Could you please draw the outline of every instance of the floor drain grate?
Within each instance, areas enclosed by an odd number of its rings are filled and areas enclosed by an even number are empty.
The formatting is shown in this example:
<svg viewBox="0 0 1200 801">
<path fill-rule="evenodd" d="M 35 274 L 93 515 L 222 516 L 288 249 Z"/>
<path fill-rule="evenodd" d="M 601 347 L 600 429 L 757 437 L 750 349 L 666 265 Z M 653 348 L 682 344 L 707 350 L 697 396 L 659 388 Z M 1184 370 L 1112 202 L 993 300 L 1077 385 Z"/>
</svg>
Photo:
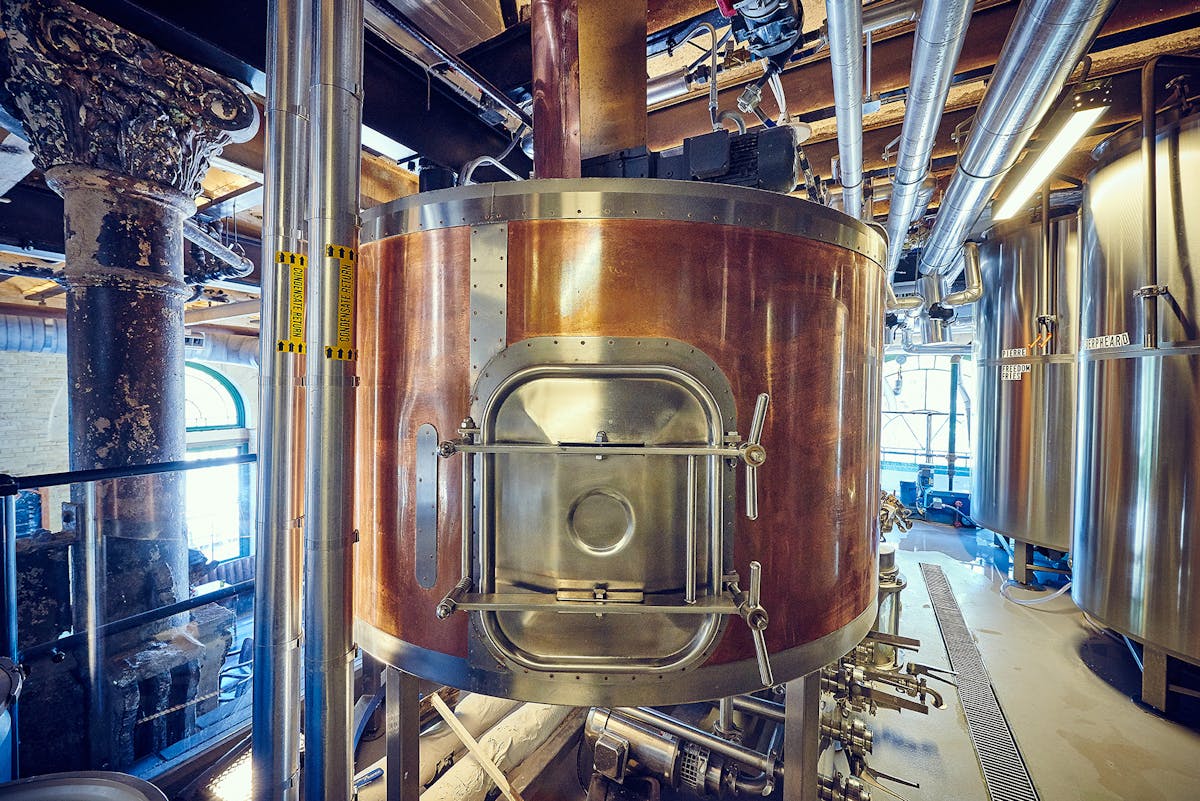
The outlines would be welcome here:
<svg viewBox="0 0 1200 801">
<path fill-rule="evenodd" d="M 994 801 L 1038 801 L 1039 797 L 993 689 L 982 657 L 968 629 L 947 578 L 939 566 L 921 562 L 920 566 L 952 667 L 956 671 L 958 691 L 972 740 L 990 797 Z"/>
</svg>

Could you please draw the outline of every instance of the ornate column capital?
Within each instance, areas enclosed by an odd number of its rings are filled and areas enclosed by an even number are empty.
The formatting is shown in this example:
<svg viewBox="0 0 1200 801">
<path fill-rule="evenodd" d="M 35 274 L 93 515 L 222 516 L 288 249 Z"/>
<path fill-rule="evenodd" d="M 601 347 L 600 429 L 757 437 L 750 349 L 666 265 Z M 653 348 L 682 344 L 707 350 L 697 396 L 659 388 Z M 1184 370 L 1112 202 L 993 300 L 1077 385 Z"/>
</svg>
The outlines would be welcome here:
<svg viewBox="0 0 1200 801">
<path fill-rule="evenodd" d="M 6 37 L 10 71 L 4 85 L 12 99 L 11 113 L 22 121 L 31 139 L 37 167 L 45 171 L 57 166 L 73 165 L 105 170 L 174 188 L 190 197 L 197 195 L 211 158 L 228 142 L 249 140 L 257 130 L 260 115 L 247 94 L 235 82 L 174 56 L 68 0 L 5 0 L 0 20 Z"/>
</svg>

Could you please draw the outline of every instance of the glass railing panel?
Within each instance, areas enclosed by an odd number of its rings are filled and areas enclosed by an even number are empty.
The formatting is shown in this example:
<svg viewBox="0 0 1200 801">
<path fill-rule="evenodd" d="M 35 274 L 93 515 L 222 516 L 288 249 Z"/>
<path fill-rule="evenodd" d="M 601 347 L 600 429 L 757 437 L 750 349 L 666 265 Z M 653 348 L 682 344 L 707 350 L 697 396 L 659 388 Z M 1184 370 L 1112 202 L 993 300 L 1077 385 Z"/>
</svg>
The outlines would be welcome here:
<svg viewBox="0 0 1200 801">
<path fill-rule="evenodd" d="M 25 509 L 5 516 L 14 531 L 15 614 L 17 657 L 28 676 L 17 709 L 20 776 L 67 770 L 110 769 L 151 777 L 192 750 L 248 721 L 251 703 L 255 497 L 253 456 L 205 452 L 205 461 L 160 473 L 71 481 L 90 474 L 61 474 L 5 498 L 8 510 Z M 19 715 L 22 706 L 39 710 L 37 715 Z"/>
</svg>

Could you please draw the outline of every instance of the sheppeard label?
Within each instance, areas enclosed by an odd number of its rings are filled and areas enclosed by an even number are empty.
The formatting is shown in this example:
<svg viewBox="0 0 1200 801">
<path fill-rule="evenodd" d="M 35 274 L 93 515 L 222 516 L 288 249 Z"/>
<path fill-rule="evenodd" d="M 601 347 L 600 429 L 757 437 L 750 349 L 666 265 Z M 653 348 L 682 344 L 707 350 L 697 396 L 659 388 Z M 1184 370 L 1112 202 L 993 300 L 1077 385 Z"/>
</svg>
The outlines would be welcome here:
<svg viewBox="0 0 1200 801">
<path fill-rule="evenodd" d="M 1131 341 L 1128 332 L 1087 338 L 1083 339 L 1082 349 L 1087 350 L 1096 350 L 1120 347 L 1129 345 Z"/>
</svg>

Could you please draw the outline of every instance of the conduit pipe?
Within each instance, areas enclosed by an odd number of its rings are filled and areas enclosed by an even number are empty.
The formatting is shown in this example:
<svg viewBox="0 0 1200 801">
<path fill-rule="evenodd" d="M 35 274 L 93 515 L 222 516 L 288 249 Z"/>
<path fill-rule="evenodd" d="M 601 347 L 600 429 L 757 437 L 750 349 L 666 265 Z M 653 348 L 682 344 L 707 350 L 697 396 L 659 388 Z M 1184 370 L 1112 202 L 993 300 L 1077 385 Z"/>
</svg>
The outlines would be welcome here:
<svg viewBox="0 0 1200 801">
<path fill-rule="evenodd" d="M 872 33 L 887 28 L 916 20 L 920 4 L 919 0 L 885 0 L 865 5 L 862 10 L 862 28 L 864 33 Z M 824 49 L 830 42 L 826 23 L 821 26 L 818 36 L 795 55 L 791 61 L 814 55 Z"/>
<path fill-rule="evenodd" d="M 387 0 L 370 0 L 371 18 L 379 15 L 396 24 L 423 47 L 430 51 L 441 63 L 447 65 L 461 75 L 493 103 L 515 117 L 526 126 L 532 127 L 533 123 L 532 118 L 511 98 L 463 59 L 444 48 L 433 38 Z M 373 25 L 373 29 L 378 31 L 379 25 Z"/>
<path fill-rule="evenodd" d="M 933 149 L 957 63 L 973 9 L 974 0 L 925 0 L 914 36 L 911 74 L 898 150 L 887 224 L 889 246 L 887 258 L 887 281 L 893 279 L 909 228 L 918 213 L 923 213 L 921 201 L 924 194 L 924 207 L 928 206 L 933 194 L 927 185 Z"/>
<path fill-rule="evenodd" d="M 194 219 L 190 218 L 183 221 L 183 233 L 185 239 L 225 265 L 225 269 L 221 271 L 223 276 L 234 277 L 244 277 L 249 275 L 253 272 L 254 266 L 253 262 L 244 256 L 239 254 L 219 241 Z"/>
<path fill-rule="evenodd" d="M 359 217 L 364 21 L 362 0 L 316 0 L 313 36 L 304 42 L 312 47 L 310 189 L 307 298 L 305 329 L 306 451 L 304 502 L 303 618 L 305 758 L 303 787 L 305 801 L 348 801 L 353 795 L 352 707 L 354 644 L 352 638 L 352 605 L 353 483 L 356 364 L 356 293 Z"/>
<path fill-rule="evenodd" d="M 288 254 L 307 254 L 304 230 L 308 209 L 308 168 L 309 110 L 307 104 L 311 71 L 312 3 L 308 0 L 271 0 L 268 9 L 265 122 L 265 146 L 260 329 L 257 346 L 260 375 L 255 592 L 252 753 L 253 797 L 267 801 L 293 801 L 299 797 L 301 635 L 299 522 L 303 514 L 303 497 L 299 474 L 303 460 L 303 394 L 298 385 L 303 372 L 304 354 L 275 348 L 278 341 L 296 339 L 290 328 L 292 266 Z M 206 334 L 204 348 L 211 349 L 219 344 Z"/>
<path fill-rule="evenodd" d="M 958 166 L 942 200 L 936 222 L 921 257 L 920 272 L 943 274 L 948 285 L 960 272 L 959 251 L 986 204 L 1050 108 L 1082 56 L 1086 53 L 1116 0 L 1023 0 L 999 57 Z"/>
<path fill-rule="evenodd" d="M 828 34 L 835 103 L 836 122 L 844 212 L 861 220 L 864 214 L 862 178 L 863 28 L 861 3 L 842 0 L 826 0 Z"/>
</svg>

